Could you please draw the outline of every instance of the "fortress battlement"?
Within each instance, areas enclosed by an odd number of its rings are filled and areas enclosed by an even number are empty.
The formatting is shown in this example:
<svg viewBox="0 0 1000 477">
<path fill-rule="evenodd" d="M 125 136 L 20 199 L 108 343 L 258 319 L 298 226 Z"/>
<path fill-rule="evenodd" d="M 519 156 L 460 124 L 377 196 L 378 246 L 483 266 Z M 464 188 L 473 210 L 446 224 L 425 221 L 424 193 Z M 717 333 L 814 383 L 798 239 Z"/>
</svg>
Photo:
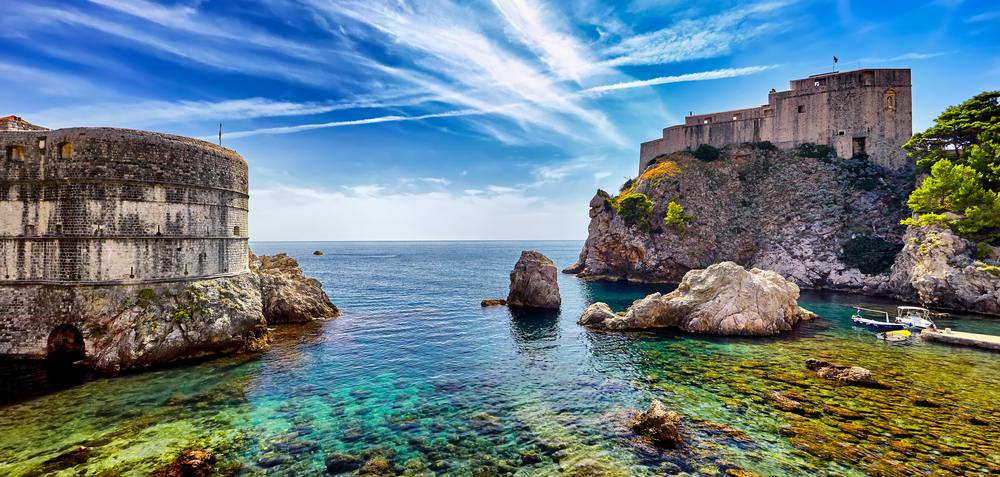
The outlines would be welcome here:
<svg viewBox="0 0 1000 477">
<path fill-rule="evenodd" d="M 860 69 L 821 74 L 791 81 L 789 90 L 769 92 L 768 104 L 757 107 L 686 116 L 684 124 L 664 128 L 662 138 L 643 143 L 640 149 L 639 174 L 643 172 L 656 157 L 687 149 L 695 149 L 703 143 L 717 147 L 736 143 L 769 141 L 782 148 L 791 148 L 804 143 L 826 144 L 840 156 L 850 157 L 859 152 L 867 153 L 870 160 L 886 167 L 896 169 L 909 164 L 909 159 L 901 147 L 912 136 L 912 101 L 909 69 Z"/>
</svg>

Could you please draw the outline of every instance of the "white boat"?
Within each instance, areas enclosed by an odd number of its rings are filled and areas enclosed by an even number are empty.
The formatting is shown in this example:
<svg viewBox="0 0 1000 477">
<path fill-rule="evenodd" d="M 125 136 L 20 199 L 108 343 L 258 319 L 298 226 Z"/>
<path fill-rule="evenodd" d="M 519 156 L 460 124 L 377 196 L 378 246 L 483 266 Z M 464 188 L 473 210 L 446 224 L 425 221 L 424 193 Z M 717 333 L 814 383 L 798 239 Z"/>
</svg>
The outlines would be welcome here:
<svg viewBox="0 0 1000 477">
<path fill-rule="evenodd" d="M 897 309 L 897 316 L 896 321 L 902 323 L 908 327 L 924 329 L 935 324 L 930 319 L 930 311 L 924 308 L 908 306 L 899 306 Z"/>
<path fill-rule="evenodd" d="M 883 311 L 867 309 L 859 307 L 855 307 L 857 311 L 852 317 L 852 320 L 855 324 L 884 331 L 895 331 L 905 329 L 905 324 L 890 321 L 889 314 Z M 884 315 L 884 321 L 865 318 L 862 313 L 862 310 L 872 313 Z"/>
</svg>

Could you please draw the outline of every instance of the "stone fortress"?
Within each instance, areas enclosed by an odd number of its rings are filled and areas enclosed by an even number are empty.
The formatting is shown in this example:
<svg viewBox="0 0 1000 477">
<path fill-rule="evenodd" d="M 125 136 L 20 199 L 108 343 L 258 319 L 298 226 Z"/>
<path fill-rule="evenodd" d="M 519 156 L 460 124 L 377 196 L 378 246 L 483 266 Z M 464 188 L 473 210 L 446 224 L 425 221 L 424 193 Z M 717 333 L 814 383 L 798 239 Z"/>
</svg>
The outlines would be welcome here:
<svg viewBox="0 0 1000 477">
<path fill-rule="evenodd" d="M 12 116 L 0 119 L 0 318 L 0 355 L 36 359 L 66 353 L 98 359 L 101 348 L 121 348 L 121 340 L 138 342 L 129 359 L 144 361 L 142 342 L 158 332 L 183 344 L 190 337 L 182 322 L 198 309 L 214 317 L 218 327 L 235 331 L 236 340 L 224 346 L 247 349 L 247 342 L 267 342 L 258 291 L 248 291 L 255 277 L 248 268 L 248 164 L 235 152 L 208 142 L 160 133 L 113 128 L 71 128 L 48 130 Z M 202 294 L 232 293 L 229 309 L 210 310 Z M 192 304 L 183 303 L 185 289 L 197 282 L 215 285 L 192 293 Z M 139 319 L 149 328 L 149 333 L 133 332 Z M 165 322 L 157 331 L 157 318 Z M 101 345 L 99 339 L 117 341 Z M 164 361 L 161 355 L 149 359 Z"/>
<path fill-rule="evenodd" d="M 908 158 L 902 147 L 912 136 L 911 74 L 909 69 L 860 69 L 851 71 L 827 73 L 791 81 L 789 91 L 770 91 L 768 104 L 758 107 L 687 116 L 684 124 L 664 128 L 662 138 L 641 144 L 639 167 L 640 176 L 656 157 L 687 149 L 693 150 L 702 144 L 718 147 L 737 143 L 768 141 L 785 150 L 806 143 L 830 146 L 839 157 L 850 157 L 859 152 L 867 153 L 871 161 L 891 169 L 897 169 L 908 164 Z"/>
</svg>

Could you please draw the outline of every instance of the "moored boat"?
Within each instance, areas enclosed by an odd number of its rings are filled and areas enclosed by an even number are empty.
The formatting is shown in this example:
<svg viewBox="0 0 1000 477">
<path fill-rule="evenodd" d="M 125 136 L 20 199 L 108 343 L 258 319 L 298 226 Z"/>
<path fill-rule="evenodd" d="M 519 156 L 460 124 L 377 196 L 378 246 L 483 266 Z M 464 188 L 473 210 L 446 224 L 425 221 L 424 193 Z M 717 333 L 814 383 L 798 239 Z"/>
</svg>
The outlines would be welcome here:
<svg viewBox="0 0 1000 477">
<path fill-rule="evenodd" d="M 856 311 L 852 318 L 852 320 L 855 324 L 884 331 L 892 331 L 903 330 L 906 326 L 902 323 L 898 323 L 891 321 L 887 312 L 856 307 Z M 863 316 L 862 310 L 876 314 L 884 314 L 884 321 L 870 319 Z"/>
<path fill-rule="evenodd" d="M 911 334 L 908 330 L 898 330 L 896 331 L 892 331 L 877 333 L 876 336 L 879 339 L 887 341 L 902 341 L 907 339 Z"/>
<path fill-rule="evenodd" d="M 906 327 L 925 329 L 934 324 L 930 317 L 930 311 L 924 308 L 909 306 L 899 306 L 897 309 L 897 316 L 896 321 L 908 326 Z"/>
</svg>

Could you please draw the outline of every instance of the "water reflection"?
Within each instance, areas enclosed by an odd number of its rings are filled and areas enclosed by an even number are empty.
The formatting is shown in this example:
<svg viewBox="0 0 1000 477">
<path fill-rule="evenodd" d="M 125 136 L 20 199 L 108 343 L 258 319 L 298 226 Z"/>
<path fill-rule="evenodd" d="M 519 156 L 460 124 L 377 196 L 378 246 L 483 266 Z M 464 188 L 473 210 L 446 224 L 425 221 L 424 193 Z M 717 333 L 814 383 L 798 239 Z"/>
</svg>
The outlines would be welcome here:
<svg viewBox="0 0 1000 477">
<path fill-rule="evenodd" d="M 511 334 L 518 349 L 523 353 L 531 353 L 553 349 L 557 346 L 555 342 L 560 338 L 559 322 L 561 314 L 559 310 L 510 307 L 509 312 L 511 317 L 510 322 Z"/>
<path fill-rule="evenodd" d="M 5 383 L 0 388 L 0 404 L 4 404 L 14 402 L 55 391 L 72 387 L 87 381 L 92 380 L 95 376 L 91 368 L 81 365 L 68 364 L 46 360 L 2 360 L 0 364 L 0 383 Z"/>
</svg>

